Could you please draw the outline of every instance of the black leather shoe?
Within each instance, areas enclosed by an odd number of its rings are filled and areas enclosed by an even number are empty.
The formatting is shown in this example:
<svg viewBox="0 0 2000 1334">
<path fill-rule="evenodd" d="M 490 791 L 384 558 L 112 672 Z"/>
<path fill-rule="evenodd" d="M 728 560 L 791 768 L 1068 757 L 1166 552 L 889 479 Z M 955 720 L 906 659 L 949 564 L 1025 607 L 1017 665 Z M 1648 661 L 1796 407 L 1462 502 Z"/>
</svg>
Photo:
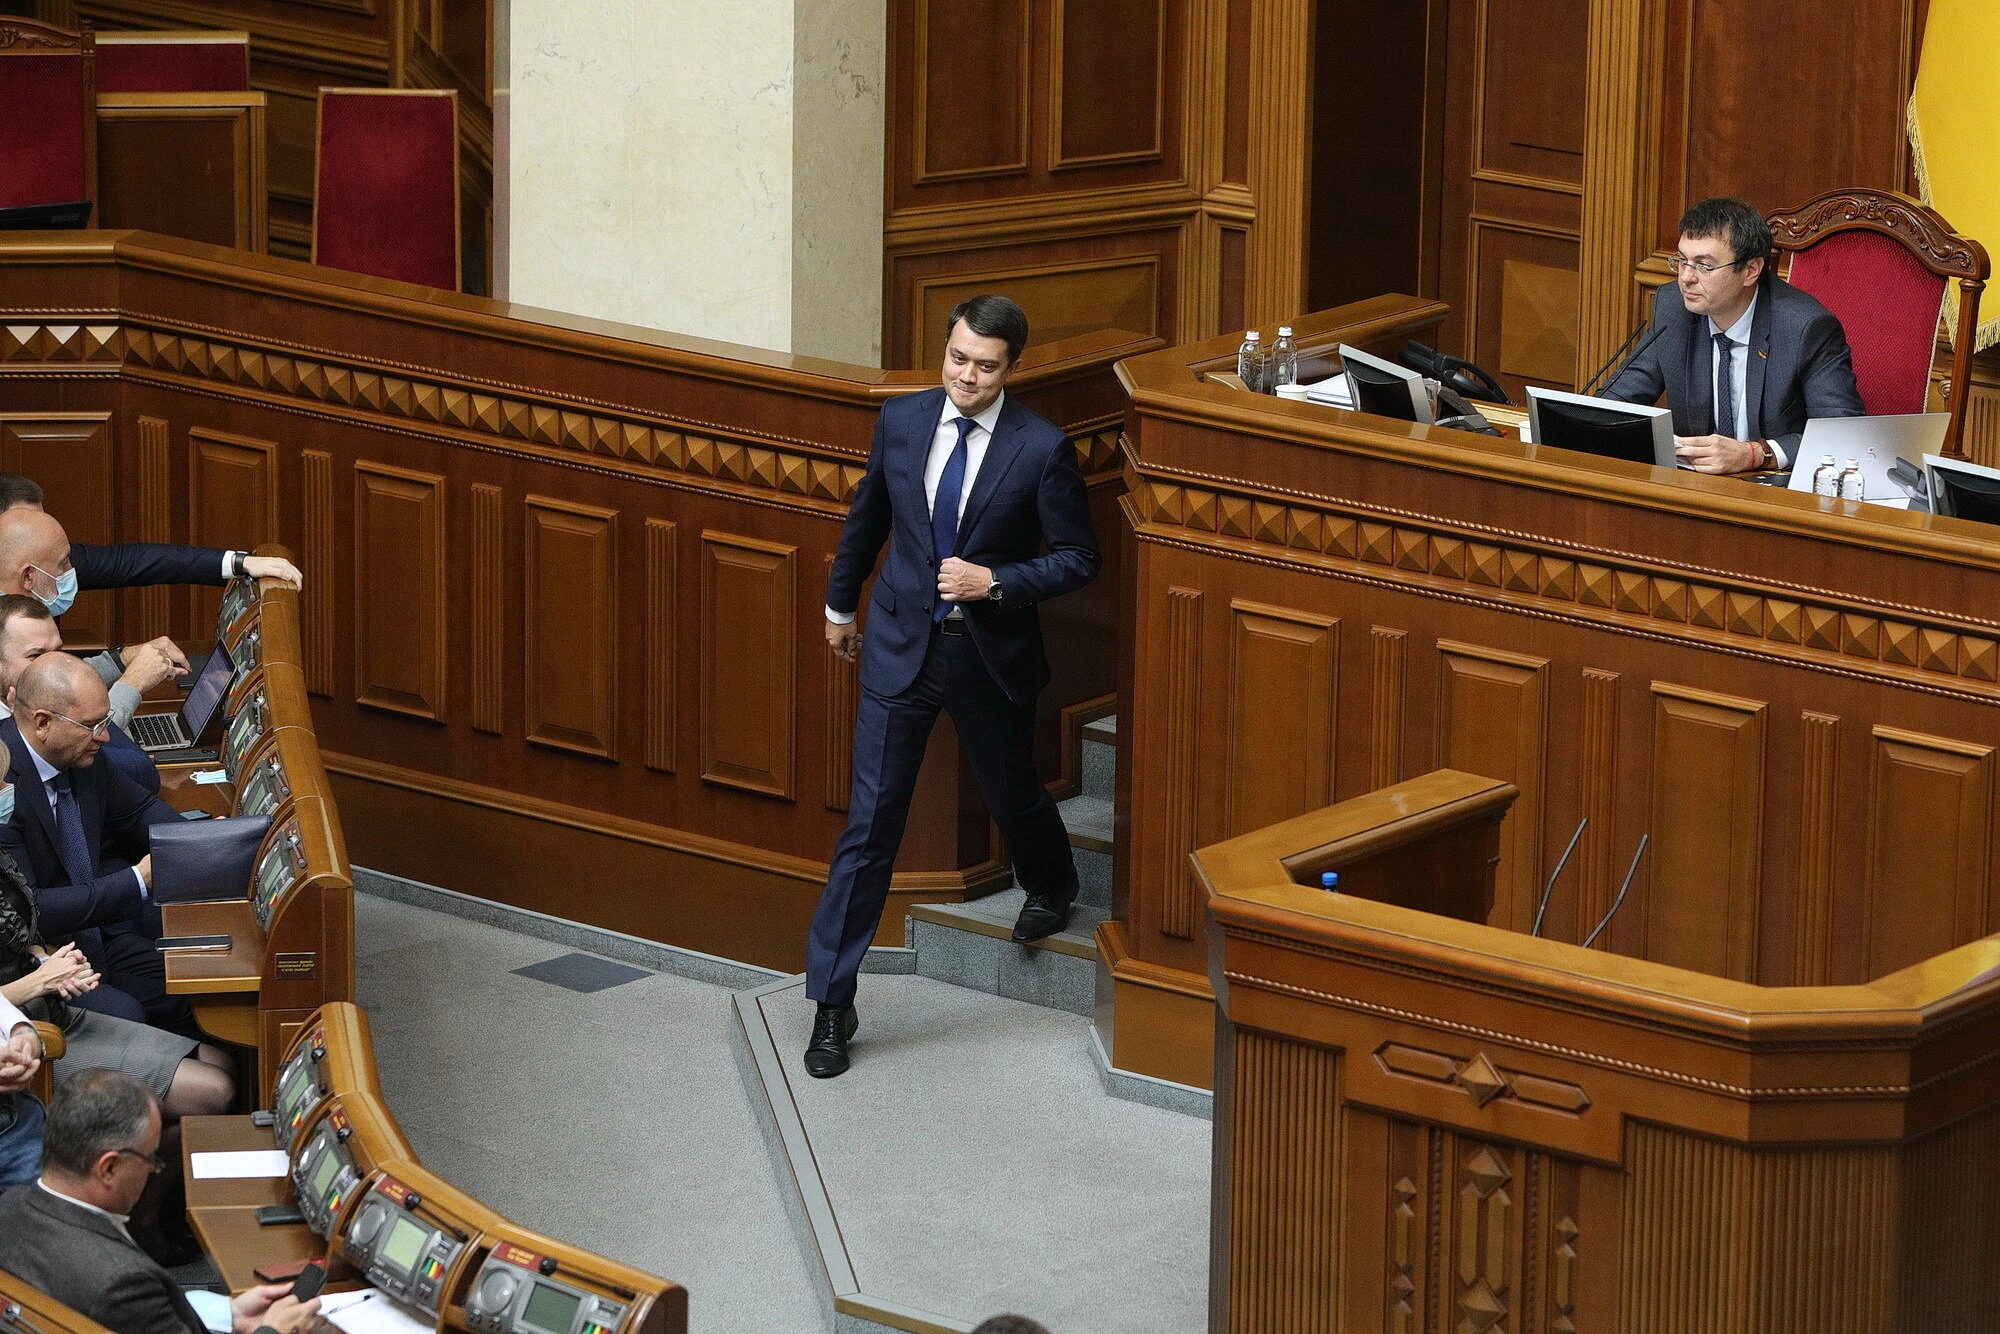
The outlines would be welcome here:
<svg viewBox="0 0 2000 1334">
<path fill-rule="evenodd" d="M 1069 903 L 1055 904 L 1029 897 L 1024 905 L 1013 929 L 1011 939 L 1017 943 L 1030 943 L 1047 937 L 1064 929 L 1069 919 L 1071 908 Z"/>
<path fill-rule="evenodd" d="M 858 1028 L 858 1017 L 853 1005 L 842 1007 L 819 1003 L 810 1041 L 804 1056 L 806 1073 L 816 1078 L 831 1078 L 844 1073 L 849 1067 L 847 1044 Z"/>
</svg>

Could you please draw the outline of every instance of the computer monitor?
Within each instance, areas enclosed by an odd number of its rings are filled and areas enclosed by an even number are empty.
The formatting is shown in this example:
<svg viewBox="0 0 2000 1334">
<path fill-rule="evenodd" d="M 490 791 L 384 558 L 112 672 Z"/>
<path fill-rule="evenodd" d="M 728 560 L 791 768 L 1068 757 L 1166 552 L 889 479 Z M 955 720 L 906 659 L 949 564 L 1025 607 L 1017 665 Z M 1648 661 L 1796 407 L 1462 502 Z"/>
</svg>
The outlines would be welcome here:
<svg viewBox="0 0 2000 1334">
<path fill-rule="evenodd" d="M 12 206 L 0 208 L 0 230 L 55 230 L 78 229 L 86 227 L 92 210 L 91 200 Z"/>
<path fill-rule="evenodd" d="M 1926 483 L 1932 513 L 1991 524 L 2000 524 L 2000 470 L 1926 453 L 1923 458 Z"/>
<path fill-rule="evenodd" d="M 1350 400 L 1355 410 L 1422 424 L 1431 424 L 1434 419 L 1423 377 L 1420 373 L 1344 344 L 1338 347 Z"/>
<path fill-rule="evenodd" d="M 1605 457 L 1671 468 L 1676 466 L 1670 410 L 1529 386 L 1527 393 L 1532 443 Z"/>
</svg>

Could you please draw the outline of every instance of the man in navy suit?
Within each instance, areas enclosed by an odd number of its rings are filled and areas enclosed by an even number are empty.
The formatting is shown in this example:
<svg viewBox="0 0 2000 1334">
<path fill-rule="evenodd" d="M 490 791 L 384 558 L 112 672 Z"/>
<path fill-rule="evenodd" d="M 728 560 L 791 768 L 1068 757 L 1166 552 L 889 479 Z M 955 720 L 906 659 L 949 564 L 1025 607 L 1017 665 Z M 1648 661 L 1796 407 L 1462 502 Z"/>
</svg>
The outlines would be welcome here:
<svg viewBox="0 0 2000 1334">
<path fill-rule="evenodd" d="M 981 295 L 955 307 L 948 322 L 942 387 L 888 402 L 878 420 L 866 473 L 856 490 L 828 583 L 826 636 L 833 653 L 861 665 L 849 824 L 836 846 L 808 942 L 808 995 L 819 1005 L 804 1065 L 822 1079 L 847 1070 L 858 968 L 881 915 L 926 743 L 940 709 L 949 710 L 989 811 L 1001 831 L 1027 899 L 1012 937 L 1034 941 L 1063 929 L 1077 890 L 1077 874 L 1063 822 L 1032 764 L 1035 699 L 1049 678 L 1035 605 L 1081 587 L 1097 574 L 1100 561 L 1074 448 L 1061 430 L 1007 396 L 1004 390 L 1028 337 L 1027 317 L 1011 299 Z M 873 587 L 865 639 L 856 620 L 861 591 L 886 541 L 890 551 Z"/>
<path fill-rule="evenodd" d="M 1816 299 L 1776 278 L 1769 268 L 1774 241 L 1767 221 L 1742 200 L 1719 198 L 1697 202 L 1681 217 L 1679 253 L 1670 259 L 1678 279 L 1657 294 L 1651 335 L 1603 389 L 1601 397 L 1651 405 L 1664 394 L 1672 413 L 1678 456 L 1697 471 L 1728 473 L 1787 467 L 1793 462 L 1807 419 L 1863 415 L 1844 332 L 1838 319 Z"/>
</svg>

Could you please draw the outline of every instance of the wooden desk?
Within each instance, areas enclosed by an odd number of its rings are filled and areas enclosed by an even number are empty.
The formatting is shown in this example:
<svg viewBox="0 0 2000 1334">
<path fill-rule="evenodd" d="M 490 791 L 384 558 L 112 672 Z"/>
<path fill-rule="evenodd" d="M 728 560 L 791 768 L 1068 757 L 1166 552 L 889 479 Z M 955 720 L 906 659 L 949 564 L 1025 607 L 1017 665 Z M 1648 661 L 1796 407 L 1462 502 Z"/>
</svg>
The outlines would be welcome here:
<svg viewBox="0 0 2000 1334">
<path fill-rule="evenodd" d="M 189 1117 L 182 1121 L 182 1154 L 190 1220 L 199 1241 L 233 1295 L 262 1282 L 253 1271 L 259 1268 L 326 1256 L 326 1243 L 302 1223 L 262 1226 L 255 1219 L 260 1206 L 289 1203 L 292 1198 L 290 1178 L 222 1179 L 196 1180 L 190 1167 L 193 1153 L 265 1150 L 274 1147 L 270 1129 L 252 1125 L 249 1116 Z M 345 1286 L 355 1286 L 351 1272 L 330 1271 L 330 1286 L 339 1287 L 335 1279 L 346 1278 Z"/>
</svg>

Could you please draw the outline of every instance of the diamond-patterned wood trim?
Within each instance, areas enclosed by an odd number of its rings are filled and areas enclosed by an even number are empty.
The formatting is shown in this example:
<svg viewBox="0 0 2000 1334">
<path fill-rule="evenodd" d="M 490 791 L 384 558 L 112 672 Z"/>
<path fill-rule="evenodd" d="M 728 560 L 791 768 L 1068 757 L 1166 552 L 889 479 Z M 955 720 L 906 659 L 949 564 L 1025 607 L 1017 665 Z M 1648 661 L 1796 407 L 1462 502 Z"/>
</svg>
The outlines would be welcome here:
<svg viewBox="0 0 2000 1334">
<path fill-rule="evenodd" d="M 1134 508 L 1145 526 L 1183 529 L 1188 541 L 1219 534 L 1265 546 L 1273 560 L 1296 564 L 1303 553 L 1346 563 L 1362 578 L 1408 583 L 1485 600 L 1501 598 L 1562 619 L 1616 622 L 1649 633 L 1799 657 L 1811 655 L 1850 671 L 1882 675 L 1935 677 L 1941 687 L 1971 688 L 1988 697 L 2000 676 L 2000 640 L 1989 627 L 1916 622 L 1893 608 L 1873 616 L 1833 602 L 1818 604 L 1724 584 L 1704 573 L 1678 577 L 1645 567 L 1582 561 L 1532 547 L 1473 540 L 1411 524 L 1295 507 L 1142 476 L 1133 481 Z"/>
<path fill-rule="evenodd" d="M 12 323 L 0 325 L 0 364 L 11 368 L 87 368 L 119 365 L 122 361 L 121 330 L 116 324 L 70 323 L 58 324 Z"/>
</svg>

